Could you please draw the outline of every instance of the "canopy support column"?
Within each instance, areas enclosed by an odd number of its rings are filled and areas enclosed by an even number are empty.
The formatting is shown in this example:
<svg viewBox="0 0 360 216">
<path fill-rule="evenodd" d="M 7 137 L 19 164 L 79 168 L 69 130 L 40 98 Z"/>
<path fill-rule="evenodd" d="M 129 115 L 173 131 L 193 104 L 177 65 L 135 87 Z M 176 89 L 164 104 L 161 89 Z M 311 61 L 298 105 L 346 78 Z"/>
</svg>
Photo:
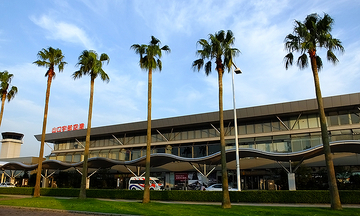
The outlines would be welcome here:
<svg viewBox="0 0 360 216">
<path fill-rule="evenodd" d="M 293 170 L 292 167 L 292 162 L 293 161 L 289 160 L 289 170 L 279 161 L 276 162 L 287 172 L 288 176 L 288 182 L 289 190 L 296 190 L 295 175 L 296 170 L 298 169 L 304 160 L 304 158 L 302 158 Z"/>
<path fill-rule="evenodd" d="M 93 172 L 88 176 L 86 178 L 86 189 L 89 189 L 90 183 L 90 177 L 95 174 L 95 173 L 101 169 L 101 167 L 99 168 Z M 75 168 L 77 172 L 78 171 L 82 176 L 84 174 L 77 168 Z"/>
</svg>

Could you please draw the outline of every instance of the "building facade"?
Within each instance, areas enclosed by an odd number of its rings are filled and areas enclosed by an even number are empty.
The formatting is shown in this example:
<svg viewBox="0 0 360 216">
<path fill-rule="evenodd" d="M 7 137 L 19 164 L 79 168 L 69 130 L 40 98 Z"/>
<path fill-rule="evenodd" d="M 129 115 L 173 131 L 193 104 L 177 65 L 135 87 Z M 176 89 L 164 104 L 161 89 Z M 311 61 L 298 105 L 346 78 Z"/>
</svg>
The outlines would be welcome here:
<svg viewBox="0 0 360 216">
<path fill-rule="evenodd" d="M 264 188 L 263 183 L 269 170 L 280 167 L 278 162 L 261 158 L 241 157 L 241 148 L 250 148 L 272 153 L 289 153 L 302 151 L 322 144 L 319 118 L 316 99 L 305 100 L 245 108 L 237 109 L 238 135 L 241 161 L 240 162 L 243 188 L 254 189 Z M 220 151 L 218 112 L 207 113 L 154 120 L 152 122 L 152 153 L 165 153 L 187 158 L 199 158 L 211 155 Z M 146 155 L 146 121 L 91 128 L 90 158 L 100 157 L 123 161 L 133 161 Z M 330 139 L 331 141 L 354 140 L 360 140 L 360 93 L 349 94 L 323 98 Z M 46 134 L 46 142 L 53 143 L 54 149 L 48 157 L 48 159 L 74 163 L 82 161 L 85 143 L 86 129 Z M 193 166 L 185 165 L 169 164 L 151 169 L 164 176 L 170 176 L 169 185 L 175 185 L 178 174 L 191 173 L 195 171 Z M 226 149 L 235 149 L 234 115 L 233 110 L 226 110 L 224 114 Z M 334 155 L 335 165 L 352 166 L 356 167 L 360 165 L 360 160 L 357 153 L 340 153 Z M 323 155 L 303 162 L 306 165 L 312 167 L 323 167 L 325 164 Z M 235 161 L 230 161 L 228 165 L 230 182 L 237 182 L 232 180 L 235 175 Z M 213 177 L 216 182 L 220 179 L 221 172 L 214 172 Z M 34 136 L 40 141 L 41 135 Z M 285 166 L 291 166 L 291 162 Z M 220 170 L 220 166 L 214 170 Z"/>
</svg>

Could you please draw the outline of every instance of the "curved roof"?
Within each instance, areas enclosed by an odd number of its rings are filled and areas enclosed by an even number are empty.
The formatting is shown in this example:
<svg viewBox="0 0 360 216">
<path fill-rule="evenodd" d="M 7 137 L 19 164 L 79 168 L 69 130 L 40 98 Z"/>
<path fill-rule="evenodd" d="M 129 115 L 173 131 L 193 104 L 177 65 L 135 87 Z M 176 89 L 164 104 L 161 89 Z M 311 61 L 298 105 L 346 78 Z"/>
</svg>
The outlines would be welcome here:
<svg viewBox="0 0 360 216">
<path fill-rule="evenodd" d="M 323 154 L 323 145 L 319 145 L 312 148 L 297 152 L 283 153 L 267 152 L 255 149 L 245 148 L 240 148 L 239 151 L 240 158 L 251 157 L 258 157 L 278 161 L 300 161 L 312 158 Z M 186 158 L 164 153 L 157 153 L 151 154 L 151 167 L 157 167 L 176 161 L 193 163 L 200 163 L 210 165 L 221 164 L 221 153 L 218 152 L 208 156 L 196 158 Z M 98 157 L 88 159 L 88 168 L 110 168 L 116 165 L 141 166 L 145 166 L 146 157 L 144 155 L 143 157 L 129 161 L 121 161 Z M 341 152 L 360 153 L 360 140 L 345 140 L 343 141 L 330 142 L 331 150 L 334 153 Z M 82 167 L 83 162 L 75 163 L 68 163 L 55 160 L 47 160 L 43 162 L 43 169 L 58 169 L 62 170 L 74 167 Z M 17 162 L 10 162 L 0 167 L 3 170 L 32 170 L 36 169 L 38 165 L 27 165 Z M 236 149 L 230 149 L 226 151 L 226 161 L 229 162 L 236 159 Z"/>
</svg>

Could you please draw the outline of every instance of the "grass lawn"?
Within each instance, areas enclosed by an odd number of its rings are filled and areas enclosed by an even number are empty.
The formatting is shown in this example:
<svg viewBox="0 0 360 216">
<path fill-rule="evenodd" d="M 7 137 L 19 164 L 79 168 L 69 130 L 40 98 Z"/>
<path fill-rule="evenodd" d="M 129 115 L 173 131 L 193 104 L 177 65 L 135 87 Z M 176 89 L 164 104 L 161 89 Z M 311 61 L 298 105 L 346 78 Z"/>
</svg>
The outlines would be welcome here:
<svg viewBox="0 0 360 216">
<path fill-rule="evenodd" d="M 229 215 L 274 215 L 278 216 L 301 215 L 314 215 L 318 216 L 322 215 L 331 216 L 333 215 L 340 216 L 360 215 L 360 209 L 352 209 L 348 208 L 341 211 L 334 211 L 329 208 L 305 207 L 269 207 L 247 206 L 237 206 L 233 205 L 231 209 L 222 209 L 220 205 L 207 205 L 173 204 L 166 204 L 153 202 L 149 204 L 144 204 L 136 202 L 101 201 L 103 200 L 92 199 L 80 200 L 76 198 L 66 199 L 61 199 L 49 197 L 43 197 L 39 198 L 20 198 L 5 200 L 0 200 L 0 205 L 46 208 L 52 209 L 71 210 L 97 212 L 122 214 L 143 215 L 184 215 L 188 216 L 211 215 L 220 215 L 224 216 Z"/>
</svg>

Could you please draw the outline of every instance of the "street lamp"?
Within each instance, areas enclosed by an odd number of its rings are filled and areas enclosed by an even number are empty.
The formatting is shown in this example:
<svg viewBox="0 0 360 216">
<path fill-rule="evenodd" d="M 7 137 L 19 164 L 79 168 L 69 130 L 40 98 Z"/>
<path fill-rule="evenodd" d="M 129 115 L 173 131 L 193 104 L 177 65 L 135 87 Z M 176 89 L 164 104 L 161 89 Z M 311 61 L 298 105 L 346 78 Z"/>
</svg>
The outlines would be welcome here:
<svg viewBox="0 0 360 216">
<path fill-rule="evenodd" d="M 235 137 L 236 153 L 236 163 L 237 181 L 237 190 L 240 191 L 241 191 L 241 186 L 240 173 L 239 154 L 238 138 L 237 123 L 236 109 L 235 100 L 235 96 L 234 77 L 234 71 L 236 74 L 240 74 L 243 72 L 233 63 L 234 68 L 235 66 L 235 72 L 232 66 L 232 82 L 233 100 L 234 118 Z"/>
</svg>

